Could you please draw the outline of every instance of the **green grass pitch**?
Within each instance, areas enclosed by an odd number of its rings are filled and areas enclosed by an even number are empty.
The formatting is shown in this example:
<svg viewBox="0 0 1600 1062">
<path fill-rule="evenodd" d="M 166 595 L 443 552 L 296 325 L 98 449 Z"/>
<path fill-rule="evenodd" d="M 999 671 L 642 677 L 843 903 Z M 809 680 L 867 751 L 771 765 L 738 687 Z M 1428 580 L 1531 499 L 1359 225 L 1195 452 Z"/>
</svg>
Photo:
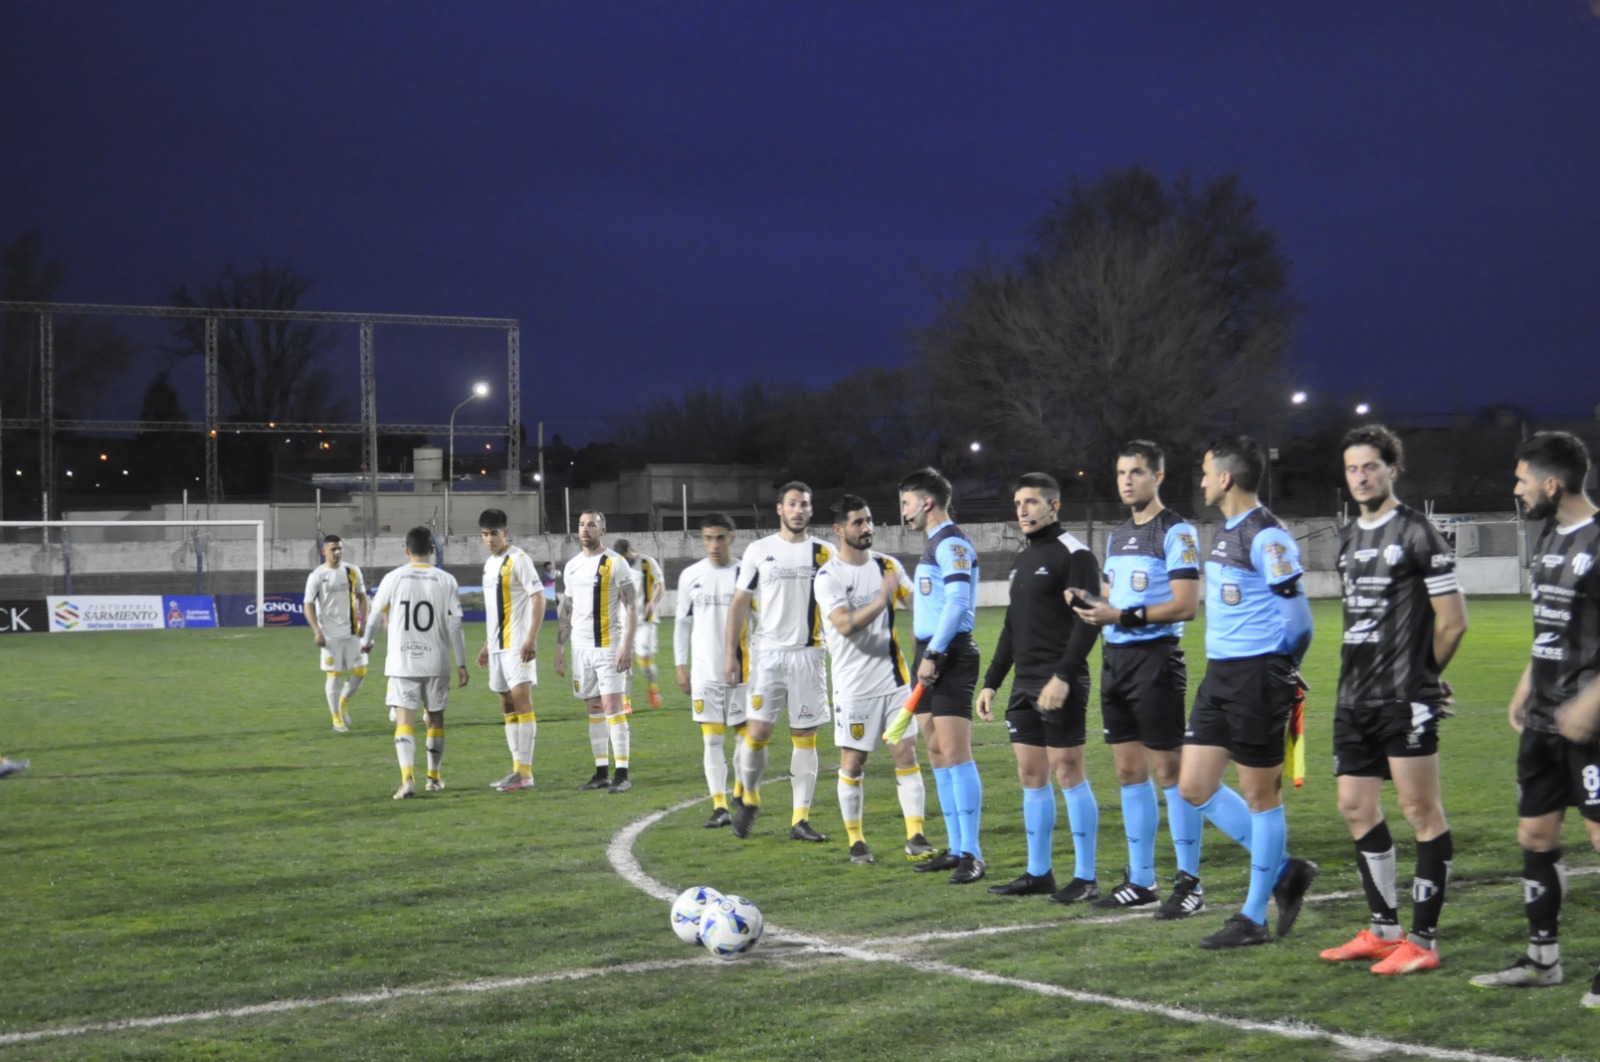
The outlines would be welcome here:
<svg viewBox="0 0 1600 1062">
<path fill-rule="evenodd" d="M 1195 947 L 1243 899 L 1248 865 L 1242 849 L 1208 829 L 1203 867 L 1212 910 L 1186 923 L 1102 919 L 1033 898 L 1010 901 L 909 871 L 888 756 L 875 756 L 866 777 L 867 835 L 883 861 L 867 868 L 848 864 L 834 793 L 835 754 L 825 738 L 813 823 L 832 837 L 821 847 L 787 841 L 787 784 L 769 784 L 766 813 L 747 842 L 701 828 L 708 801 L 673 810 L 642 832 L 632 850 L 644 872 L 673 890 L 701 883 L 750 896 L 781 929 L 744 962 L 721 963 L 676 940 L 666 909 L 615 872 L 606 847 L 630 822 L 704 796 L 698 731 L 670 683 L 667 709 L 633 714 L 634 790 L 626 796 L 577 791 L 591 769 L 582 707 L 550 671 L 553 623 L 542 640 L 535 791 L 501 796 L 487 788 L 509 765 L 498 710 L 479 670 L 451 702 L 442 793 L 392 803 L 397 772 L 377 674 L 355 698 L 351 735 L 331 732 L 306 629 L 6 638 L 0 750 L 34 760 L 30 773 L 0 783 L 0 1057 L 21 1059 L 336 1058 L 536 1059 L 930 1057 L 998 1059 L 1115 1058 L 1391 1058 L 1398 1043 L 1445 1056 L 1596 1057 L 1594 1015 L 1576 1005 L 1600 956 L 1597 862 L 1574 819 L 1566 830 L 1573 876 L 1563 923 L 1568 984 L 1543 991 L 1481 991 L 1467 977 L 1506 964 L 1524 944 L 1514 813 L 1513 742 L 1503 708 L 1527 656 L 1530 623 L 1525 600 L 1472 601 L 1470 634 L 1450 673 L 1460 704 L 1444 733 L 1445 794 L 1457 850 L 1438 972 L 1391 980 L 1318 961 L 1317 951 L 1348 938 L 1366 919 L 1347 833 L 1335 810 L 1328 738 L 1338 650 L 1336 602 L 1318 602 L 1307 784 L 1287 794 L 1291 849 L 1322 864 L 1311 901 L 1292 936 L 1265 947 L 1219 955 Z M 974 731 L 985 790 L 983 841 L 994 881 L 1010 880 L 1025 862 L 1019 791 L 1002 723 Z M 1117 883 L 1124 856 L 1117 788 L 1106 748 L 1092 737 L 1088 767 L 1101 810 L 1098 866 L 1103 887 Z M 1403 881 L 1409 879 L 1412 843 L 1390 797 Z M 1379 1041 L 1365 1046 L 1288 1035 L 1287 1026 Z M 1204 663 L 1200 624 L 1187 632 L 1192 688 Z M 1072 862 L 1064 811 L 1055 837 L 1058 869 Z M 979 644 L 992 645 L 1001 613 L 983 611 Z M 799 934 L 872 954 L 806 949 Z M 1163 882 L 1173 869 L 1165 831 L 1156 851 Z M 929 774 L 930 837 L 944 838 Z M 188 1017 L 170 1024 L 112 1025 L 168 1015 Z M 780 737 L 769 770 L 787 770 Z M 71 1035 L 19 1036 L 83 1026 Z"/>
</svg>

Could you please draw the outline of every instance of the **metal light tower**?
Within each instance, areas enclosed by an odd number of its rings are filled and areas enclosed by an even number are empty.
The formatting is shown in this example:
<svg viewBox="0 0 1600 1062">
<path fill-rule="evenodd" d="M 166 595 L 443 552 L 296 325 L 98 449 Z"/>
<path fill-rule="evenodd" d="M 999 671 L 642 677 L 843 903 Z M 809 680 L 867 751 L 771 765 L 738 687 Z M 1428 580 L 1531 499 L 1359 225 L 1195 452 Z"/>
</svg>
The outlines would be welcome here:
<svg viewBox="0 0 1600 1062">
<path fill-rule="evenodd" d="M 489 394 L 489 387 L 486 383 L 478 382 L 473 385 L 472 392 L 453 409 L 449 419 L 448 444 L 448 463 L 446 471 L 445 492 L 445 533 L 447 539 L 452 532 L 451 521 L 451 498 L 454 473 L 454 422 L 456 414 L 469 402 L 485 397 Z"/>
</svg>

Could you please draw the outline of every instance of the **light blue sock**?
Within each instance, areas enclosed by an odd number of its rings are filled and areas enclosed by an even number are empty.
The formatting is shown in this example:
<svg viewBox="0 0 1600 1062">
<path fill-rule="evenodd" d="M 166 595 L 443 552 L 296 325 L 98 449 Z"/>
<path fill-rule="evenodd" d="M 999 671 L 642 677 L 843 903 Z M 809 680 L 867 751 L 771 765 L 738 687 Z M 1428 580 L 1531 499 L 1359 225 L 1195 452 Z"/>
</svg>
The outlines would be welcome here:
<svg viewBox="0 0 1600 1062">
<path fill-rule="evenodd" d="M 1074 877 L 1085 880 L 1096 880 L 1095 868 L 1099 813 L 1089 782 L 1085 780 L 1063 793 L 1074 844 Z"/>
<path fill-rule="evenodd" d="M 1252 836 L 1251 813 L 1244 799 L 1235 791 L 1223 784 L 1207 802 L 1199 807 L 1199 811 L 1219 829 L 1246 849 L 1250 849 Z"/>
<path fill-rule="evenodd" d="M 1250 871 L 1249 888 L 1242 912 L 1258 924 L 1267 924 L 1267 907 L 1283 861 L 1286 839 L 1286 821 L 1282 805 L 1276 808 L 1251 815 Z"/>
<path fill-rule="evenodd" d="M 1128 881 L 1152 889 L 1155 882 L 1154 858 L 1156 833 L 1159 825 L 1159 808 L 1153 783 L 1147 779 L 1144 783 L 1121 786 L 1121 800 L 1128 851 Z"/>
<path fill-rule="evenodd" d="M 981 816 L 983 789 L 981 779 L 974 761 L 970 760 L 952 767 L 956 807 L 961 824 L 960 831 L 961 852 L 981 860 L 983 856 L 980 840 Z"/>
<path fill-rule="evenodd" d="M 1198 878 L 1199 874 L 1202 835 L 1204 818 L 1199 810 L 1182 798 L 1179 788 L 1176 784 L 1164 790 L 1168 814 L 1169 831 L 1173 840 L 1177 869 Z"/>
<path fill-rule="evenodd" d="M 1028 859 L 1027 873 L 1040 878 L 1052 870 L 1053 833 L 1057 817 L 1052 786 L 1048 781 L 1045 786 L 1037 788 L 1024 788 L 1022 792 L 1022 807 L 1027 840 Z"/>
<path fill-rule="evenodd" d="M 954 767 L 935 767 L 933 771 L 938 802 L 946 830 L 947 848 L 950 853 L 959 856 L 961 849 L 958 842 L 959 838 L 960 825 L 955 796 Z"/>
</svg>

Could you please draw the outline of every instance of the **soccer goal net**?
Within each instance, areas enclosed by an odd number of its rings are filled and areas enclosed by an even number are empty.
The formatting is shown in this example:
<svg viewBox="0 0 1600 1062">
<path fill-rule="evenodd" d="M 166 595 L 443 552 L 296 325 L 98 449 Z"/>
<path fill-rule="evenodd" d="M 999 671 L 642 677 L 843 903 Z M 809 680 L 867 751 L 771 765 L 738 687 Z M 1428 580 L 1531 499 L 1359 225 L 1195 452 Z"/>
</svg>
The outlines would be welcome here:
<svg viewBox="0 0 1600 1062">
<path fill-rule="evenodd" d="M 53 632 L 273 625 L 266 589 L 266 548 L 263 520 L 192 520 L 94 520 L 0 521 L 5 537 L 0 554 L 0 633 Z"/>
</svg>

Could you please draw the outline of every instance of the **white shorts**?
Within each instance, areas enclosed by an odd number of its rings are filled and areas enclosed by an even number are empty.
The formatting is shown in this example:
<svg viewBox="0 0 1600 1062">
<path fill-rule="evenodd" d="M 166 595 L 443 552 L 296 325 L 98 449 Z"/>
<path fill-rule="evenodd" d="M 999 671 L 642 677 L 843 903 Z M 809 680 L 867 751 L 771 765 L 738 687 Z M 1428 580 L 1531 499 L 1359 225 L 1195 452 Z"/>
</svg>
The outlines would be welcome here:
<svg viewBox="0 0 1600 1062">
<path fill-rule="evenodd" d="M 525 684 L 537 685 L 536 660 L 521 661 L 519 649 L 506 650 L 490 650 L 488 664 L 488 685 L 491 691 L 498 693 L 510 692 L 517 686 Z"/>
<path fill-rule="evenodd" d="M 825 654 L 821 646 L 798 649 L 756 650 L 752 653 L 751 676 L 748 685 L 748 717 L 750 721 L 773 724 L 785 708 L 790 729 L 808 729 L 825 725 L 831 716 L 826 698 Z"/>
<path fill-rule="evenodd" d="M 739 686 L 730 686 L 720 683 L 708 683 L 698 686 L 693 686 L 691 691 L 693 716 L 696 723 L 720 723 L 730 727 L 742 724 L 746 718 L 746 698 L 744 689 Z"/>
<path fill-rule="evenodd" d="M 835 707 L 834 726 L 834 742 L 836 747 L 868 752 L 880 747 L 883 733 L 905 702 L 906 696 L 897 693 L 871 697 L 858 698 L 847 702 L 842 701 Z M 905 737 L 914 738 L 917 733 L 917 723 L 913 717 L 905 732 Z"/>
<path fill-rule="evenodd" d="M 633 653 L 636 658 L 650 658 L 656 655 L 658 648 L 658 622 L 646 622 L 641 620 L 635 631 L 633 645 Z"/>
<path fill-rule="evenodd" d="M 442 712 L 447 709 L 451 683 L 450 676 L 410 677 L 390 676 L 388 680 L 386 702 L 388 706 L 413 710 L 423 709 L 434 712 Z"/>
<path fill-rule="evenodd" d="M 572 684 L 574 695 L 580 699 L 587 700 L 609 695 L 621 695 L 628 691 L 629 683 L 629 672 L 618 672 L 615 666 L 616 648 L 595 648 L 590 649 L 575 649 L 572 653 Z"/>
<path fill-rule="evenodd" d="M 321 671 L 343 673 L 367 666 L 367 654 L 360 652 L 361 638 L 355 635 L 336 636 L 325 634 L 325 645 L 319 649 Z"/>
</svg>

